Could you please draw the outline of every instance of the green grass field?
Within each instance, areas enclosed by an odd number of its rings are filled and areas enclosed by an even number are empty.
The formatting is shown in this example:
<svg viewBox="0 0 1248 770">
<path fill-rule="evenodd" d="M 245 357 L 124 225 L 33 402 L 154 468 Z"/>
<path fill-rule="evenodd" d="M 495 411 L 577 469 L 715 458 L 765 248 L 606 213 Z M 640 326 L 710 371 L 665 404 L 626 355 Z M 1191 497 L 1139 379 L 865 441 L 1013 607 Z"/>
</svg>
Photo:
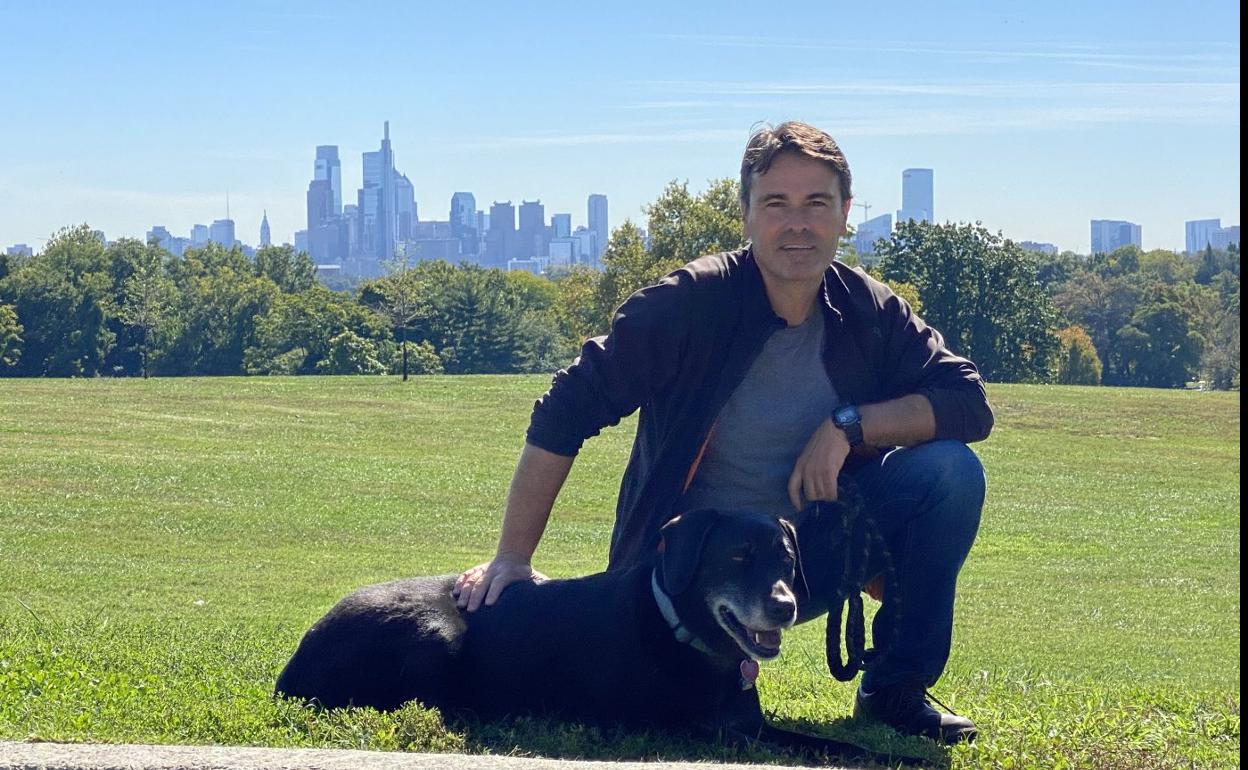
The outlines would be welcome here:
<svg viewBox="0 0 1248 770">
<path fill-rule="evenodd" d="M 671 738 L 523 719 L 481 724 L 411 706 L 390 715 L 363 710 L 321 715 L 269 697 L 274 679 L 305 629 L 342 595 L 361 585 L 406 576 L 459 570 L 491 555 L 507 486 L 534 399 L 546 388 L 546 377 L 359 378 L 0 380 L 0 739 L 300 746 L 504 752 L 592 758 L 792 759 L 729 750 Z M 821 622 L 788 633 L 780 661 L 764 666 L 759 691 L 776 720 L 873 745 L 923 751 L 950 768 L 1238 768 L 1240 747 L 1239 394 L 997 385 L 988 390 L 998 418 L 993 437 L 976 446 L 988 470 L 989 494 L 979 540 L 962 574 L 953 658 L 935 694 L 982 725 L 980 740 L 947 753 L 847 719 L 853 688 L 827 678 Z M 629 421 L 586 444 L 534 563 L 553 577 L 585 574 L 604 566 L 615 495 L 635 424 Z"/>
</svg>

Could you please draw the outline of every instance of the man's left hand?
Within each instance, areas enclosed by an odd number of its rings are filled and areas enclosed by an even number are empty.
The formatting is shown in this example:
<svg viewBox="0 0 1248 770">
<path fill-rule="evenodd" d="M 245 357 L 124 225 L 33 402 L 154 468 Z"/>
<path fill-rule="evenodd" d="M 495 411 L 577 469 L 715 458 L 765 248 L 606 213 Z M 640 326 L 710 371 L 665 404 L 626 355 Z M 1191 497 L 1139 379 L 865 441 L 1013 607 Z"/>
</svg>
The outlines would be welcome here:
<svg viewBox="0 0 1248 770">
<path fill-rule="evenodd" d="M 788 484 L 788 494 L 795 511 L 803 510 L 803 499 L 807 503 L 818 501 L 835 501 L 837 497 L 837 480 L 842 467 L 850 451 L 850 445 L 843 431 L 829 418 L 822 423 L 809 440 L 798 458 Z"/>
</svg>

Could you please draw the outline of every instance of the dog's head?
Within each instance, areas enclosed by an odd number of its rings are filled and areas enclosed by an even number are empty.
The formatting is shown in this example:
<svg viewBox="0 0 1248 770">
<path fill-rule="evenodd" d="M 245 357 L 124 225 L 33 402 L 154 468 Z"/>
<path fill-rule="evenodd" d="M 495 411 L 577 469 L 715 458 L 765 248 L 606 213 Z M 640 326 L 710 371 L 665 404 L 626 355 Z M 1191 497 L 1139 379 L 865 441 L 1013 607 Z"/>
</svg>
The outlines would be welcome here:
<svg viewBox="0 0 1248 770">
<path fill-rule="evenodd" d="M 703 509 L 687 512 L 667 523 L 662 529 L 658 569 L 659 586 L 669 596 L 682 624 L 716 653 L 732 657 L 744 655 L 759 661 L 779 655 L 782 631 L 794 624 L 798 612 L 793 588 L 797 553 L 796 532 L 791 524 L 762 513 Z"/>
</svg>

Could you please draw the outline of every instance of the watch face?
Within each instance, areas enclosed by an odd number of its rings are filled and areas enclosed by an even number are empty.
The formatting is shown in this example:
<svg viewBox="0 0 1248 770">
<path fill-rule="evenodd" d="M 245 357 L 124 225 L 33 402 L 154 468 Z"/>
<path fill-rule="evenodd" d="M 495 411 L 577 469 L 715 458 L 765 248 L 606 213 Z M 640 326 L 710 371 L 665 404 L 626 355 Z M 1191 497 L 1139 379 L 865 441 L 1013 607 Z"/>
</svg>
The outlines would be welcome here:
<svg viewBox="0 0 1248 770">
<path fill-rule="evenodd" d="M 844 406 L 836 410 L 834 414 L 834 422 L 839 426 L 851 424 L 857 420 L 857 410 L 851 406 Z"/>
</svg>

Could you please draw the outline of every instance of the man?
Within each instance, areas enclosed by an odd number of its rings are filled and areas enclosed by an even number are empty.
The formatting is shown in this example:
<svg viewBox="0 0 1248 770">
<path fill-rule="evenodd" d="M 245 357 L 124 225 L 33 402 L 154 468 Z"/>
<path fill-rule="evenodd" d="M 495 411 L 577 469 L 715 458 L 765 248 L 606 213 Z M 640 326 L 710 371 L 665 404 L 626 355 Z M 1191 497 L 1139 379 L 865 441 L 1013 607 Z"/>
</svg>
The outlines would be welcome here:
<svg viewBox="0 0 1248 770">
<path fill-rule="evenodd" d="M 926 688 L 938 679 L 949 656 L 956 578 L 976 534 L 984 496 L 984 470 L 965 443 L 986 438 L 994 421 L 974 364 L 949 352 L 938 332 L 927 326 L 886 286 L 834 260 L 851 206 L 851 173 L 833 137 L 809 125 L 792 122 L 754 132 L 747 145 L 741 168 L 742 209 L 750 248 L 698 259 L 632 296 L 618 309 L 609 335 L 587 341 L 578 360 L 556 374 L 552 387 L 537 403 L 509 492 L 498 549 L 492 561 L 464 572 L 456 586 L 459 605 L 471 611 L 493 602 L 510 582 L 543 579 L 530 565 L 557 495 L 584 440 L 641 408 L 634 448 L 621 485 L 608 569 L 627 567 L 654 551 L 660 526 L 679 512 L 697 507 L 756 508 L 789 518 L 811 501 L 836 499 L 839 474 L 853 476 L 897 560 L 897 595 L 886 595 L 873 625 L 874 638 L 897 640 L 866 668 L 854 711 L 904 731 L 951 743 L 975 737 L 970 719 L 940 712 L 927 703 Z"/>
</svg>

